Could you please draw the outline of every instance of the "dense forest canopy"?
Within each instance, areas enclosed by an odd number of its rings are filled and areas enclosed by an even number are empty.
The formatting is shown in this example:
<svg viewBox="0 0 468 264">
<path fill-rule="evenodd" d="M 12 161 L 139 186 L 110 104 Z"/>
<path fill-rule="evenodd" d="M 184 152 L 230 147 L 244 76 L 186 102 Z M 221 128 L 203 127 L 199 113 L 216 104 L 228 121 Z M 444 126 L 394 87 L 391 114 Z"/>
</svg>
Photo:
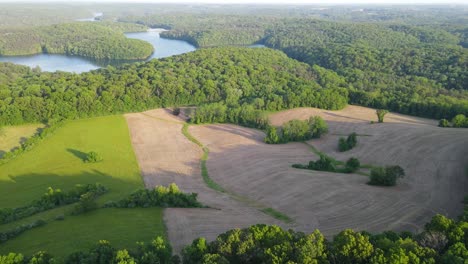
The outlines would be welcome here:
<svg viewBox="0 0 468 264">
<path fill-rule="evenodd" d="M 14 76 L 15 80 L 0 84 L 0 124 L 16 124 L 41 121 L 57 118 L 79 118 L 114 113 L 128 112 L 166 106 L 197 105 L 213 102 L 220 102 L 232 107 L 248 104 L 260 110 L 278 110 L 302 106 L 309 106 L 330 109 L 339 109 L 345 107 L 347 100 L 347 86 L 343 79 L 333 72 L 317 66 L 312 67 L 289 58 L 282 52 L 269 49 L 235 48 L 215 48 L 199 50 L 195 52 L 150 62 L 129 64 L 120 68 L 111 67 L 81 74 L 59 72 L 53 73 L 37 72 L 18 66 L 12 68 L 4 65 L 0 69 L 0 76 Z"/>
<path fill-rule="evenodd" d="M 75 55 L 92 58 L 98 60 L 128 60 L 145 59 L 151 55 L 153 51 L 152 45 L 144 41 L 126 38 L 123 32 L 145 31 L 146 27 L 140 25 L 123 23 L 99 23 L 75 22 L 77 23 L 61 24 L 40 27 L 0 29 L 0 55 L 6 56 L 19 55 L 28 55 L 42 53 L 60 54 Z"/>
</svg>

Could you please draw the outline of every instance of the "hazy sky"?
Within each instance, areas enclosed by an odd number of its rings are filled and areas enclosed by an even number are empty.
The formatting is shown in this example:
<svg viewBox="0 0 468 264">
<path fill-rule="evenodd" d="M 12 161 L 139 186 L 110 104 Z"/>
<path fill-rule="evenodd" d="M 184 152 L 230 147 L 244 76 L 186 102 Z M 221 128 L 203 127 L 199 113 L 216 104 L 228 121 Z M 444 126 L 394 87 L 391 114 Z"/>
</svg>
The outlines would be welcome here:
<svg viewBox="0 0 468 264">
<path fill-rule="evenodd" d="M 226 0 L 222 1 L 218 0 L 169 0 L 0 0 L 0 2 L 71 2 L 96 2 L 100 3 L 119 2 L 150 3 L 214 3 L 218 4 L 227 3 L 248 3 L 271 4 L 364 4 L 362 3 L 371 4 L 454 4 L 452 3 L 461 4 L 468 4 L 468 0 Z"/>
</svg>

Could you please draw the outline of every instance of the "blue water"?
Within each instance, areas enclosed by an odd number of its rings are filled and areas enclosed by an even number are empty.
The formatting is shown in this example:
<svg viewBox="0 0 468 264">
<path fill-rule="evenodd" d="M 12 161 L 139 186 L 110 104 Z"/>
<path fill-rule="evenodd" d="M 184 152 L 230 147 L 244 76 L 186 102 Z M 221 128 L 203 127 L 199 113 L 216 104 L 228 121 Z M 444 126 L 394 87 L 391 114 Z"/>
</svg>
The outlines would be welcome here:
<svg viewBox="0 0 468 264">
<path fill-rule="evenodd" d="M 32 68 L 39 66 L 42 71 L 53 72 L 58 71 L 73 72 L 78 73 L 85 72 L 109 65 L 118 65 L 123 62 L 97 62 L 83 57 L 71 56 L 59 54 L 36 54 L 38 55 L 26 56 L 10 56 L 4 57 L 0 56 L 0 62 L 11 62 L 17 64 L 28 66 Z M 124 34 L 129 38 L 140 39 L 148 42 L 152 44 L 155 51 L 149 59 L 158 58 L 162 58 L 194 51 L 196 48 L 185 41 L 165 39 L 159 36 L 159 31 L 155 30 L 151 30 L 147 32 L 133 33 Z"/>
</svg>

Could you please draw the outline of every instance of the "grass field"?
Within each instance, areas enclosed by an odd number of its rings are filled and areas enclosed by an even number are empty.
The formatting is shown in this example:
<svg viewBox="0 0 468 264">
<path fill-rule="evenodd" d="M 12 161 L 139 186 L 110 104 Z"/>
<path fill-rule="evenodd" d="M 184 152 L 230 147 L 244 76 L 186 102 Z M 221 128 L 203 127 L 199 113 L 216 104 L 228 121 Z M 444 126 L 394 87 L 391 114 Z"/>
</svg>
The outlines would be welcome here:
<svg viewBox="0 0 468 264">
<path fill-rule="evenodd" d="M 67 122 L 51 136 L 20 157 L 6 164 L 0 166 L 0 193 L 4 194 L 0 200 L 0 208 L 7 208 L 23 206 L 42 195 L 49 186 L 69 190 L 76 184 L 94 183 L 98 182 L 109 188 L 109 192 L 99 198 L 98 202 L 102 204 L 110 200 L 117 200 L 143 186 L 138 165 L 130 142 L 127 124 L 123 116 L 108 116 Z M 0 245 L 0 254 L 12 251 L 28 253 L 41 249 L 46 250 L 57 256 L 63 256 L 73 251 L 84 249 L 102 239 L 109 239 L 116 247 L 133 246 L 136 241 L 148 241 L 157 234 L 163 234 L 162 209 L 138 209 L 134 210 L 118 209 L 103 209 L 80 216 L 66 216 L 64 221 L 53 221 L 56 215 L 66 214 L 72 209 L 68 206 L 49 211 L 15 222 L 0 226 L 0 231 L 9 229 L 22 223 L 29 223 L 39 218 L 49 221 L 47 225 L 27 232 Z M 96 151 L 104 158 L 102 162 L 91 164 L 82 162 L 85 152 Z"/>
<path fill-rule="evenodd" d="M 19 147 L 21 142 L 26 138 L 28 138 L 35 134 L 39 128 L 41 128 L 45 125 L 39 124 L 26 124 L 28 125 L 14 126 L 9 126 L 0 128 L 0 158 L 4 152 L 7 152 L 16 147 Z"/>
</svg>

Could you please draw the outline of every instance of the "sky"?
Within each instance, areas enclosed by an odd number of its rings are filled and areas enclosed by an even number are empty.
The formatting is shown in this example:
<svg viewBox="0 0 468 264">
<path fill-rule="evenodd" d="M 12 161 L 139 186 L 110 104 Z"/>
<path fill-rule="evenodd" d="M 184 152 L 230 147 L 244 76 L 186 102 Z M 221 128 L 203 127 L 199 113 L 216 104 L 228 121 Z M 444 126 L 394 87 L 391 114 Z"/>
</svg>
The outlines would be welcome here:
<svg viewBox="0 0 468 264">
<path fill-rule="evenodd" d="M 171 0 L 101 0 L 0 0 L 0 2 L 38 2 L 36 3 L 45 2 L 91 2 L 102 3 L 119 2 L 150 3 L 199 3 L 222 4 L 222 3 L 229 4 L 235 3 L 238 4 L 248 3 L 269 4 L 468 4 L 468 0 L 223 0 Z"/>
</svg>

